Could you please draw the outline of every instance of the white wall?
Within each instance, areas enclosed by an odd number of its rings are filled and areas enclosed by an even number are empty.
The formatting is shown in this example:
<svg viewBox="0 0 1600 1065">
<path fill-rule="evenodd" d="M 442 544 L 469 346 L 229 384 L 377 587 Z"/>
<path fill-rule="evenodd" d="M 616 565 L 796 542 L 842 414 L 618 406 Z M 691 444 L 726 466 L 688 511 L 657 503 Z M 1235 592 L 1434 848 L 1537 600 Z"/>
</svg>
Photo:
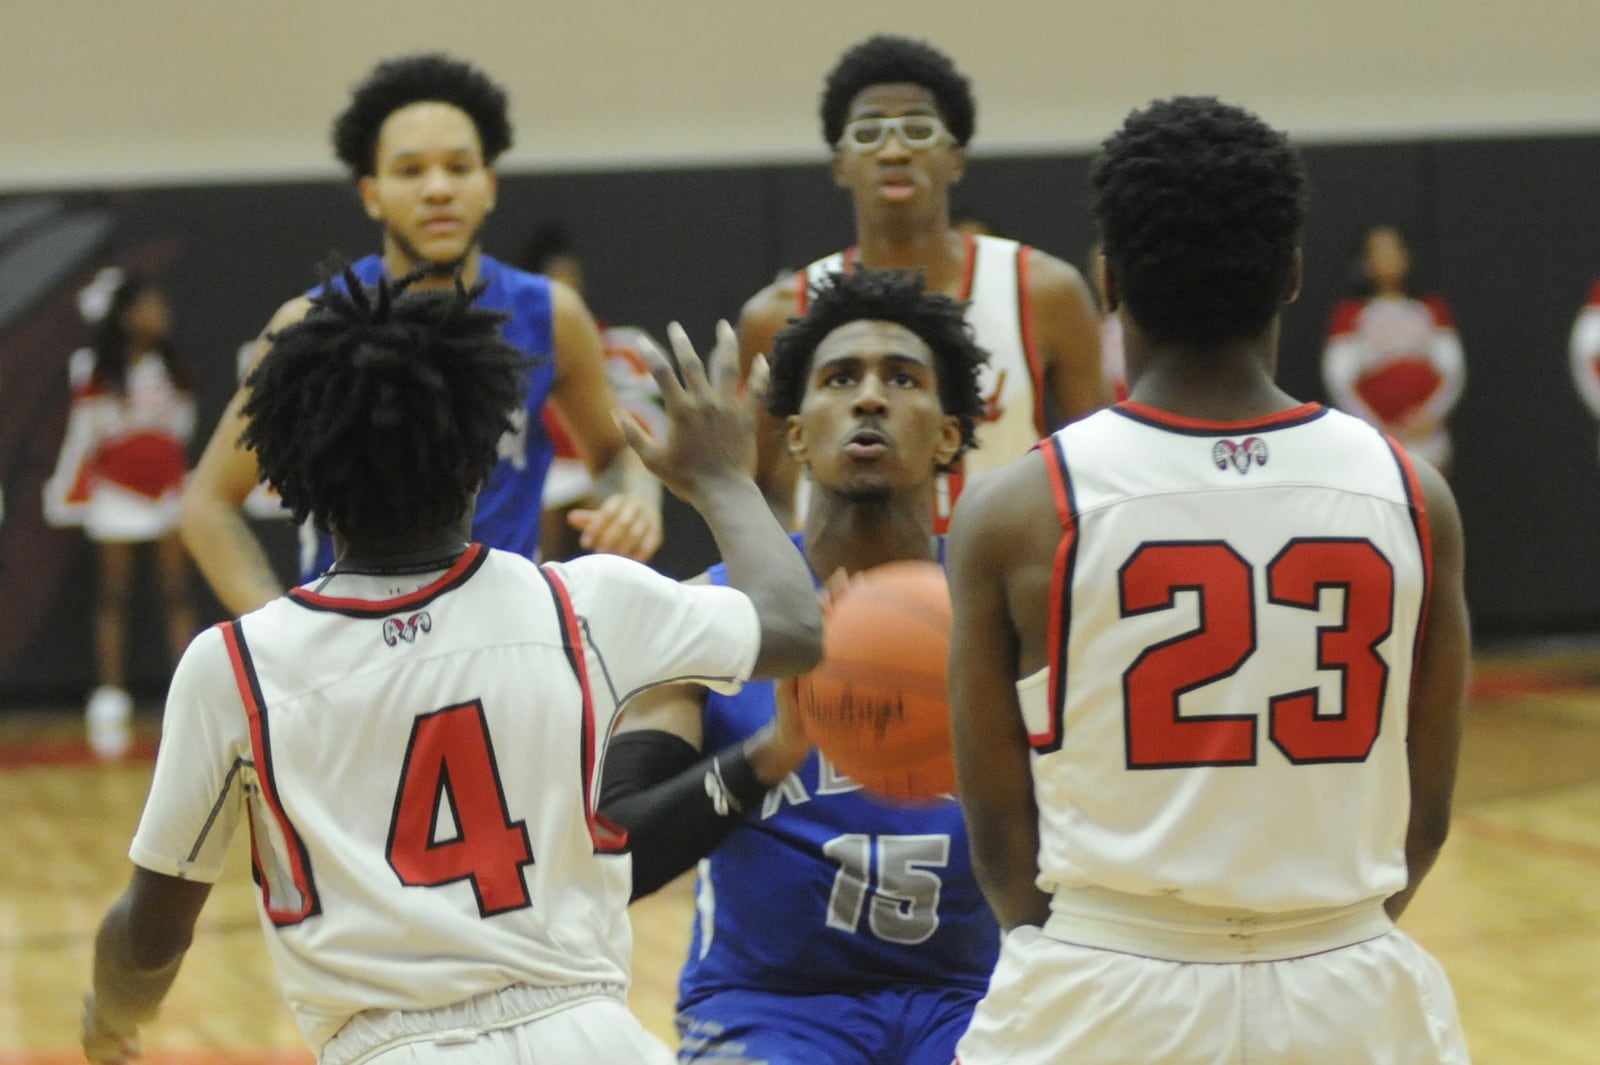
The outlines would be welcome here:
<svg viewBox="0 0 1600 1065">
<path fill-rule="evenodd" d="M 1173 92 L 1209 92 L 1245 104 L 1304 140 L 1559 130 L 1600 132 L 1600 2 L 1593 0 L 827 0 L 392 0 L 0 0 L 0 189 L 332 175 L 325 134 L 351 83 L 383 55 L 439 48 L 479 62 L 511 90 L 519 142 L 504 162 L 507 170 L 819 158 L 814 110 L 822 76 L 842 49 L 871 32 L 887 29 L 924 37 L 950 52 L 974 81 L 980 104 L 980 152 L 1082 148 L 1098 140 L 1133 106 Z"/>
</svg>

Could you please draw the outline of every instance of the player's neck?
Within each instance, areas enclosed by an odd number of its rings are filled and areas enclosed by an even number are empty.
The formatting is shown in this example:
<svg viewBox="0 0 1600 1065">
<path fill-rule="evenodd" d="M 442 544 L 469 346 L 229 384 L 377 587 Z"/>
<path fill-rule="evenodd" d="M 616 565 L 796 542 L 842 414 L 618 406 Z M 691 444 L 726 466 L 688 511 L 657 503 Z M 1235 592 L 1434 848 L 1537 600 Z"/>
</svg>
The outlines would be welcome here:
<svg viewBox="0 0 1600 1065">
<path fill-rule="evenodd" d="M 1204 352 L 1158 349 L 1142 353 L 1140 369 L 1132 381 L 1128 399 L 1174 414 L 1206 421 L 1246 421 L 1296 407 L 1301 402 L 1282 390 L 1273 379 L 1272 369 L 1275 361 L 1259 342 L 1248 342 Z"/>
<path fill-rule="evenodd" d="M 887 500 L 880 503 L 852 502 L 819 489 L 808 510 L 802 539 L 806 556 L 814 572 L 825 579 L 841 568 L 852 575 L 888 562 L 904 560 L 930 560 L 938 558 L 938 542 L 932 531 L 932 492 L 916 493 L 916 499 Z"/>
<path fill-rule="evenodd" d="M 948 212 L 943 212 L 925 224 L 909 225 L 858 217 L 856 259 L 861 266 L 871 269 L 894 269 L 920 271 L 926 277 L 928 290 L 956 296 L 965 278 L 968 252 L 966 240 L 949 226 Z"/>
<path fill-rule="evenodd" d="M 475 244 L 459 262 L 454 264 L 432 264 L 409 253 L 391 238 L 386 238 L 383 254 L 383 267 L 385 275 L 392 279 L 398 279 L 424 266 L 433 265 L 437 267 L 436 272 L 413 282 L 412 288 L 452 288 L 455 283 L 455 270 L 459 266 L 462 285 L 469 287 L 478 281 L 481 271 L 481 249 Z"/>
</svg>

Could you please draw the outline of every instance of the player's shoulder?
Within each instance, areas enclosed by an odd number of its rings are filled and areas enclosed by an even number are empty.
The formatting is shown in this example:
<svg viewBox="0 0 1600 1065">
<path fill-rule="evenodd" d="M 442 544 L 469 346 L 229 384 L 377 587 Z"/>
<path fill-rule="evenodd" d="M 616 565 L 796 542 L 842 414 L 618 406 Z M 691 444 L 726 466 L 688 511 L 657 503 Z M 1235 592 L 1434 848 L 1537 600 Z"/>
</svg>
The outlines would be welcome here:
<svg viewBox="0 0 1600 1065">
<path fill-rule="evenodd" d="M 805 270 L 793 270 L 785 272 L 749 297 L 743 304 L 740 317 L 741 328 L 746 321 L 786 320 L 797 314 L 805 275 Z"/>
<path fill-rule="evenodd" d="M 1018 253 L 1019 268 L 1025 281 L 1027 294 L 1032 304 L 1066 301 L 1089 301 L 1092 306 L 1089 287 L 1082 274 L 1075 266 L 1063 259 L 1032 246 L 1022 245 Z"/>
<path fill-rule="evenodd" d="M 1053 499 L 1048 465 L 1052 441 L 1047 437 L 1039 445 L 1020 456 L 968 482 L 964 487 L 952 519 L 948 540 L 952 546 L 972 537 L 994 538 L 989 534 L 1024 527 L 1042 513 L 1035 504 L 1042 500 L 1047 502 Z"/>
</svg>

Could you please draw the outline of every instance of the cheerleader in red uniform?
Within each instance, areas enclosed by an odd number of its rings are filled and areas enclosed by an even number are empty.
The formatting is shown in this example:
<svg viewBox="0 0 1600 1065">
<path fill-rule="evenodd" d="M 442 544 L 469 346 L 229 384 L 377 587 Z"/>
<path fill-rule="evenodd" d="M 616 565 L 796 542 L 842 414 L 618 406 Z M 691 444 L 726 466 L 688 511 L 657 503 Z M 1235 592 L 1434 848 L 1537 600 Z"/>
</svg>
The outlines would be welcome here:
<svg viewBox="0 0 1600 1065">
<path fill-rule="evenodd" d="M 1410 257 L 1403 235 L 1393 226 L 1378 226 L 1367 232 L 1363 260 L 1364 282 L 1360 294 L 1339 304 L 1333 314 L 1322 366 L 1326 388 L 1334 405 L 1371 423 L 1397 439 L 1410 452 L 1447 472 L 1451 450 L 1446 422 L 1464 387 L 1464 355 L 1452 318 L 1443 300 L 1434 295 L 1414 296 L 1409 289 Z"/>
<path fill-rule="evenodd" d="M 176 533 L 180 491 L 188 468 L 187 447 L 194 430 L 195 404 L 185 376 L 170 347 L 170 311 L 163 292 L 151 282 L 112 267 L 102 270 L 78 298 L 80 311 L 93 330 L 91 345 L 73 354 L 69 367 L 74 400 L 56 470 L 45 488 L 45 517 L 53 526 L 79 526 L 98 547 L 98 584 L 94 629 L 98 682 L 85 707 L 90 743 L 101 757 L 116 757 L 127 750 L 132 703 L 126 684 L 126 635 L 137 545 L 154 543 L 170 649 L 175 661 L 195 631 L 195 612 L 188 591 L 188 560 Z"/>
</svg>

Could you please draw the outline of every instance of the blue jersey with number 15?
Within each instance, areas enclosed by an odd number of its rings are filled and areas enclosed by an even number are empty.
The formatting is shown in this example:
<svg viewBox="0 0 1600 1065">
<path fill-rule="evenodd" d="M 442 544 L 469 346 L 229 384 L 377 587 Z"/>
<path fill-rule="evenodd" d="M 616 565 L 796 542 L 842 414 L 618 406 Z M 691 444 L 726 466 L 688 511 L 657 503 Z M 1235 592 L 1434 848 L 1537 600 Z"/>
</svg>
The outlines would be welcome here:
<svg viewBox="0 0 1600 1065">
<path fill-rule="evenodd" d="M 954 799 L 921 806 L 891 804 L 871 797 L 814 751 L 800 768 L 767 796 L 762 808 L 751 811 L 700 867 L 693 939 L 680 984 L 680 1008 L 688 1008 L 705 995 L 734 987 L 785 993 L 839 993 L 898 985 L 985 988 L 996 961 L 1000 932 L 972 874 L 962 810 Z M 705 750 L 719 750 L 755 732 L 774 717 L 775 699 L 772 683 L 749 683 L 735 696 L 708 695 L 704 717 Z M 714 583 L 727 583 L 720 564 L 709 572 Z"/>
</svg>

